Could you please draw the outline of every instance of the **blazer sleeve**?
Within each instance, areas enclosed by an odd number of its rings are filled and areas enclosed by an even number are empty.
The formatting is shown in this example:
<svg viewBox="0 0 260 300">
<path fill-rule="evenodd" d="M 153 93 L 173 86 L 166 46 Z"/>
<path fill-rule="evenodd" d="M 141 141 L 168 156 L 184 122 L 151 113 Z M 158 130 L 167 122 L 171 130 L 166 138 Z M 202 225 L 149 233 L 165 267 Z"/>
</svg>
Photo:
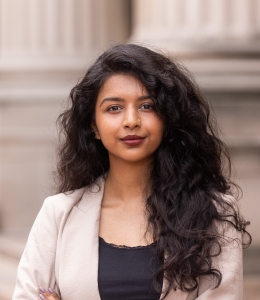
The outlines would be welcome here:
<svg viewBox="0 0 260 300">
<path fill-rule="evenodd" d="M 199 280 L 199 284 L 198 295 L 197 300 L 242 300 L 243 296 L 243 272 L 242 249 L 242 237 L 241 232 L 234 228 L 234 226 L 228 223 L 220 226 L 220 233 L 225 238 L 221 238 L 222 250 L 221 254 L 218 256 L 213 258 L 213 267 L 216 267 L 222 274 L 222 280 L 220 286 L 216 288 L 213 287 L 217 284 L 212 279 L 206 276 L 201 276 Z"/>
<path fill-rule="evenodd" d="M 34 300 L 38 299 L 39 285 L 45 288 L 52 287 L 58 292 L 58 287 L 56 286 L 55 273 L 55 262 L 57 239 L 57 228 L 55 218 L 54 204 L 51 196 L 45 200 L 41 209 L 31 229 L 25 249 L 23 253 L 18 267 L 16 284 L 12 300 Z"/>
</svg>

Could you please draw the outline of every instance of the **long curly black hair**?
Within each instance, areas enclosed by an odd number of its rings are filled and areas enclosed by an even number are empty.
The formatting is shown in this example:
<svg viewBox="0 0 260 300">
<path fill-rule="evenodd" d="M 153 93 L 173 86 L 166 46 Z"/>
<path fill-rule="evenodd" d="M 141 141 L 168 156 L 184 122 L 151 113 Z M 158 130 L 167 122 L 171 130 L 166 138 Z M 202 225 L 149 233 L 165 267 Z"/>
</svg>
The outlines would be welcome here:
<svg viewBox="0 0 260 300">
<path fill-rule="evenodd" d="M 247 222 L 241 217 L 236 207 L 236 201 L 233 194 L 235 184 L 230 181 L 230 161 L 226 146 L 218 137 L 216 125 L 210 117 L 209 106 L 189 73 L 182 67 L 169 58 L 144 47 L 132 44 L 114 46 L 102 54 L 88 70 L 85 76 L 72 90 L 70 94 L 71 105 L 58 119 L 63 135 L 63 141 L 59 149 L 59 160 L 58 167 L 59 183 L 58 192 L 64 192 L 74 190 L 91 184 L 100 176 L 105 174 L 109 168 L 108 153 L 101 141 L 96 139 L 91 127 L 95 119 L 95 104 L 100 89 L 108 77 L 115 74 L 125 74 L 132 75 L 144 85 L 149 93 L 154 96 L 153 100 L 156 111 L 164 124 L 164 131 L 162 141 L 154 156 L 154 163 L 150 178 L 152 192 L 147 201 L 148 221 L 154 238 L 157 242 L 157 254 L 163 263 L 155 275 L 155 285 L 159 289 L 162 278 L 166 278 L 169 283 L 168 290 L 179 288 L 185 291 L 194 291 L 198 286 L 198 277 L 202 275 L 208 275 L 214 278 L 217 286 L 221 283 L 222 273 L 212 265 L 212 259 L 221 253 L 221 242 L 217 224 L 227 223 L 241 232 L 244 237 L 243 246 L 250 245 L 251 237 L 246 230 Z"/>
</svg>

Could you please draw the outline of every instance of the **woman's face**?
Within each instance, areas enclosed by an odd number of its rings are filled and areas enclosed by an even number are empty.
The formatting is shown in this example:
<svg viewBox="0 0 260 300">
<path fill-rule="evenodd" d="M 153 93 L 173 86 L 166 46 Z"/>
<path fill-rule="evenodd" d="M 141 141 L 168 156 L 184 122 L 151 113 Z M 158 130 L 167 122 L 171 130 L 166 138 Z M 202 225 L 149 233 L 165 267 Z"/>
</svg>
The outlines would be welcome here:
<svg viewBox="0 0 260 300">
<path fill-rule="evenodd" d="M 163 123 L 154 110 L 154 105 L 150 95 L 140 81 L 129 75 L 117 74 L 108 78 L 103 85 L 98 95 L 95 110 L 95 123 L 92 128 L 95 130 L 96 138 L 101 140 L 104 146 L 108 151 L 110 159 L 118 159 L 131 162 L 143 162 L 150 161 L 155 151 L 161 143 L 163 131 Z"/>
</svg>

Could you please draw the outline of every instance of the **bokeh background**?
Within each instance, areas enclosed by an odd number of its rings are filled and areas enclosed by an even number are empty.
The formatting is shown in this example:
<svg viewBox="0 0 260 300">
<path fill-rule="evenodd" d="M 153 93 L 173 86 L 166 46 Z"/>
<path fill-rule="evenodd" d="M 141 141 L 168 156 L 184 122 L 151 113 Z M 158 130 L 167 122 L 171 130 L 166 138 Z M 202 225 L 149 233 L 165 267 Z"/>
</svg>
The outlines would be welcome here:
<svg viewBox="0 0 260 300">
<path fill-rule="evenodd" d="M 45 197 L 54 193 L 55 149 L 57 142 L 56 119 L 65 106 L 70 90 L 80 79 L 91 62 L 108 47 L 117 43 L 133 42 L 160 50 L 182 62 L 194 75 L 212 105 L 222 132 L 222 137 L 228 144 L 233 163 L 233 178 L 242 187 L 244 194 L 240 201 L 241 208 L 245 218 L 251 221 L 249 230 L 253 238 L 252 246 L 244 254 L 245 291 L 244 300 L 260 299 L 260 89 L 260 0 L 0 0 L 0 300 L 10 300 L 13 290 L 17 265 L 29 231 Z"/>
</svg>

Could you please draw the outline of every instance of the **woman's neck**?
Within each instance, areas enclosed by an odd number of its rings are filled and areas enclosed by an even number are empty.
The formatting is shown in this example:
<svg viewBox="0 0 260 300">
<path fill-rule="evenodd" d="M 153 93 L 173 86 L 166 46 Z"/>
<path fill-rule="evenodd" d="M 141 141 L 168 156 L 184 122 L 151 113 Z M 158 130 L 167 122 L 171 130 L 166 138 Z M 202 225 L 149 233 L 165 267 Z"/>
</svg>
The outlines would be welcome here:
<svg viewBox="0 0 260 300">
<path fill-rule="evenodd" d="M 116 161 L 110 160 L 110 168 L 106 179 L 105 190 L 110 196 L 109 198 L 122 203 L 129 203 L 129 201 L 134 202 L 142 200 L 147 196 L 149 187 L 148 182 L 150 176 L 151 166 L 151 161 L 142 163 L 135 163 L 120 161 Z"/>
<path fill-rule="evenodd" d="M 147 190 L 147 185 L 150 169 L 149 164 L 133 164 L 126 162 L 110 160 L 110 168 L 105 183 L 105 187 L 102 202 L 100 220 L 99 235 L 109 242 L 114 244 L 131 246 L 140 245 L 147 245 L 153 242 L 153 236 L 146 233 L 147 227 L 147 220 L 146 199 L 148 195 Z"/>
</svg>

